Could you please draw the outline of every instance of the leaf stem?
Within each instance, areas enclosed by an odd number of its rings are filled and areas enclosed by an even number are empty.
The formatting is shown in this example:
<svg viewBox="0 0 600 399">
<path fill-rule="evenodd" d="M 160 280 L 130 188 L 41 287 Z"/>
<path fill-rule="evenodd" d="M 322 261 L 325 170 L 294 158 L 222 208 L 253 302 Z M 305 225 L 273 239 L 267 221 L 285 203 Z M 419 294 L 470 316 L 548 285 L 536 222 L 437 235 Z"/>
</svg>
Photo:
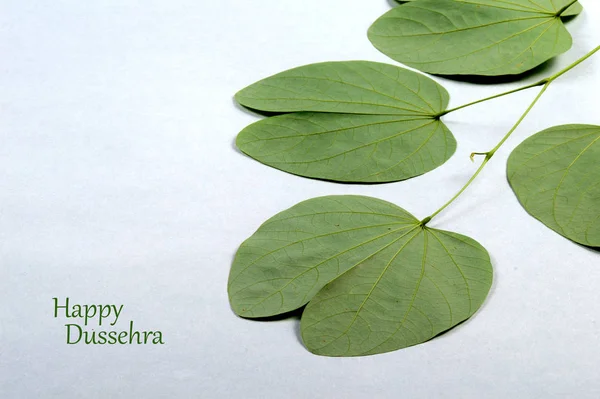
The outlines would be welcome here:
<svg viewBox="0 0 600 399">
<path fill-rule="evenodd" d="M 531 84 L 515 89 L 505 92 L 488 97 L 475 101 L 441 112 L 434 116 L 437 118 L 458 110 L 480 103 L 511 94 L 525 90 L 531 88 L 544 85 L 547 81 L 545 79 L 532 84 Z"/>
<path fill-rule="evenodd" d="M 577 66 L 589 58 L 597 52 L 600 51 L 600 45 L 595 48 L 579 59 L 567 67 L 557 73 L 553 75 L 549 78 L 548 79 L 550 82 L 556 79 Z"/>
<path fill-rule="evenodd" d="M 488 97 L 478 100 L 453 108 L 444 111 L 439 113 L 434 116 L 435 118 L 439 118 L 445 115 L 458 110 L 480 103 L 505 96 L 511 94 L 515 93 L 535 87 L 542 86 L 546 84 L 550 81 L 554 80 L 583 62 L 590 57 L 596 52 L 600 49 L 600 45 L 593 50 L 566 68 L 553 75 L 550 77 L 528 85 L 505 92 Z"/>
<path fill-rule="evenodd" d="M 424 226 L 456 200 L 471 184 L 478 176 L 496 152 L 508 139 L 530 112 L 554 80 L 561 76 L 586 60 L 600 50 L 600 46 L 597 47 L 573 63 L 557 73 L 548 78 L 541 81 L 535 84 L 518 89 L 516 91 L 524 90 L 526 88 L 537 86 L 543 84 L 542 88 L 536 97 L 517 121 L 504 137 L 500 140 L 496 146 L 489 151 L 483 153 L 477 152 L 471 154 L 471 160 L 476 155 L 484 155 L 485 157 L 483 162 L 474 174 L 469 180 L 453 197 L 434 213 L 421 221 L 421 225 Z M 506 96 L 509 92 L 501 94 Z"/>
</svg>

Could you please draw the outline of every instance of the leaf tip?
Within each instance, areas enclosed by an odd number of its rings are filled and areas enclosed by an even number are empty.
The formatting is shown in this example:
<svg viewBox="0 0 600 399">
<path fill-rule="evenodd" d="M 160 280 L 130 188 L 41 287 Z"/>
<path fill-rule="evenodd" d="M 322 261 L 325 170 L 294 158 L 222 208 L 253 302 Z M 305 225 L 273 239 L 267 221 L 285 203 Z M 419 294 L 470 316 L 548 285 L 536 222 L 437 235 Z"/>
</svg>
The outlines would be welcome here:
<svg viewBox="0 0 600 399">
<path fill-rule="evenodd" d="M 244 106 L 243 101 L 243 93 L 245 89 L 242 89 L 238 91 L 233 95 L 233 100 L 240 105 Z"/>
</svg>

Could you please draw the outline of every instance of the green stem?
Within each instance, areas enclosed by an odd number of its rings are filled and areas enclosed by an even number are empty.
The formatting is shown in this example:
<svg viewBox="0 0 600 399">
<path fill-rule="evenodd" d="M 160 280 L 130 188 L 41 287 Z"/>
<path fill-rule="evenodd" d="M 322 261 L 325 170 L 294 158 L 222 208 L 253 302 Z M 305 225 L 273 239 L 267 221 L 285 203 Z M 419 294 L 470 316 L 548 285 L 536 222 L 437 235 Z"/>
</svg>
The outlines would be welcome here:
<svg viewBox="0 0 600 399">
<path fill-rule="evenodd" d="M 481 172 L 493 156 L 497 150 L 510 136 L 517 128 L 538 101 L 549 86 L 550 82 L 547 82 L 543 87 L 534 100 L 511 129 L 493 149 L 484 153 L 474 153 L 471 155 L 485 155 L 484 160 L 476 172 L 464 186 L 460 190 L 460 191 L 445 204 L 430 216 L 422 221 L 421 224 L 424 225 L 427 223 L 451 204 L 468 188 Z"/>
<path fill-rule="evenodd" d="M 434 213 L 421 221 L 421 225 L 424 226 L 456 200 L 460 195 L 464 193 L 471 184 L 478 176 L 496 152 L 508 139 L 518 127 L 533 108 L 548 88 L 552 82 L 584 61 L 600 50 L 600 46 L 597 47 L 581 58 L 562 70 L 548 78 L 541 81 L 543 86 L 539 93 L 518 120 L 509 131 L 498 143 L 494 148 L 487 152 L 483 153 L 475 153 L 471 154 L 472 159 L 474 155 L 485 155 L 484 160 L 480 166 L 474 174 L 469 180 L 453 197 Z M 525 87 L 520 89 L 521 90 L 530 87 Z M 534 85 L 540 85 L 539 83 Z"/>
<path fill-rule="evenodd" d="M 556 79 L 577 66 L 589 58 L 597 52 L 600 51 L 600 45 L 595 48 L 579 59 L 567 67 L 557 73 L 553 75 L 549 78 L 548 79 L 550 82 Z"/>
<path fill-rule="evenodd" d="M 434 116 L 437 118 L 458 110 L 480 103 L 511 94 L 525 90 L 531 88 L 543 85 L 546 83 L 545 78 L 544 80 L 502 93 L 498 94 L 488 97 L 475 101 L 444 111 Z"/>
<path fill-rule="evenodd" d="M 445 115 L 458 110 L 480 103 L 505 96 L 511 94 L 515 93 L 535 87 L 542 86 L 546 84 L 550 81 L 552 81 L 561 76 L 578 65 L 583 62 L 590 57 L 596 52 L 600 49 L 600 45 L 593 50 L 566 68 L 560 71 L 556 74 L 550 77 L 528 85 L 505 92 L 488 97 L 475 101 L 453 108 L 441 112 L 434 116 L 435 118 L 439 118 Z"/>
</svg>

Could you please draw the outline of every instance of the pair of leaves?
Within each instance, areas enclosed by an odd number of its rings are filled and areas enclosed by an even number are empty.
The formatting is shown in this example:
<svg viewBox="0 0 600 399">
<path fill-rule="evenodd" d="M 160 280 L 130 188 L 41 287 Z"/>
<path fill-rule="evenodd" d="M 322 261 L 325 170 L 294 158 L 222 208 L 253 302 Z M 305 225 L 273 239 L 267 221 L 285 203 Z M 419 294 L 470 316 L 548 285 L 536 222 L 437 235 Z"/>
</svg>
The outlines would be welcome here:
<svg viewBox="0 0 600 399">
<path fill-rule="evenodd" d="M 394 8 L 379 18 L 369 29 L 368 37 L 376 48 L 394 60 L 428 73 L 448 75 L 485 75 L 489 76 L 521 74 L 568 50 L 572 44 L 572 39 L 560 17 L 576 15 L 582 11 L 581 5 L 576 3 L 563 10 L 572 1 L 568 0 L 415 0 Z"/>
<path fill-rule="evenodd" d="M 247 127 L 239 134 L 236 143 L 241 151 L 263 163 L 284 171 L 303 176 L 334 181 L 376 183 L 403 180 L 425 173 L 439 166 L 451 157 L 457 147 L 454 137 L 438 116 L 448 105 L 449 95 L 443 87 L 428 77 L 405 69 L 386 64 L 363 61 L 319 63 L 292 69 L 264 79 L 238 92 L 235 97 L 240 104 L 256 110 L 291 114 L 279 115 L 262 120 Z"/>
<path fill-rule="evenodd" d="M 302 315 L 301 327 L 303 342 L 312 353 L 329 356 L 356 356 L 387 352 L 424 342 L 470 317 L 483 304 L 492 283 L 492 268 L 487 251 L 473 239 L 454 233 L 425 227 L 411 214 L 393 204 L 373 198 L 360 196 L 327 196 L 302 202 L 268 220 L 238 250 L 231 270 L 228 287 L 230 301 L 233 309 L 240 316 L 251 318 L 267 317 L 289 312 L 308 304 Z"/>
<path fill-rule="evenodd" d="M 526 140 L 515 149 L 509 158 L 507 170 L 509 181 L 520 202 L 530 214 L 558 233 L 576 242 L 587 246 L 600 247 L 600 126 L 590 125 L 564 125 L 548 129 L 534 135 Z"/>
</svg>

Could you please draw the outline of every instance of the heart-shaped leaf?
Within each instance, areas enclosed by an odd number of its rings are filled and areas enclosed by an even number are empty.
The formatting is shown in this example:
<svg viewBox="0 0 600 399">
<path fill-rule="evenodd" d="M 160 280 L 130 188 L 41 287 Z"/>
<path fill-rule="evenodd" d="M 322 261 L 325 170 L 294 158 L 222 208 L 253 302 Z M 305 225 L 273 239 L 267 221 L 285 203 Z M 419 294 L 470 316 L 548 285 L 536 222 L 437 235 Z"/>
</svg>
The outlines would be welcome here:
<svg viewBox="0 0 600 399">
<path fill-rule="evenodd" d="M 574 241 L 587 246 L 600 247 L 600 126 L 590 125 L 563 125 L 550 128 L 536 134 L 527 139 L 514 150 L 509 158 L 507 171 L 509 181 L 520 202 L 530 214 L 558 233 Z"/>
<path fill-rule="evenodd" d="M 451 157 L 456 148 L 456 140 L 438 116 L 445 110 L 450 98 L 445 89 L 430 78 L 412 71 L 386 64 L 362 61 L 348 61 L 313 64 L 289 70 L 262 80 L 240 91 L 236 96 L 238 102 L 247 107 L 264 111 L 293 113 L 264 119 L 249 126 L 240 133 L 236 143 L 243 152 L 265 164 L 297 175 L 334 181 L 376 183 L 402 180 L 425 173 L 439 166 Z"/>
<path fill-rule="evenodd" d="M 393 59 L 425 72 L 448 75 L 507 75 L 523 73 L 568 50 L 572 44 L 572 40 L 558 13 L 569 4 L 569 0 L 513 0 L 509 1 L 493 0 L 417 0 L 394 8 L 378 19 L 369 30 L 369 38 L 375 47 Z M 572 14 L 582 10 L 576 4 L 566 11 Z"/>
<path fill-rule="evenodd" d="M 492 267 L 487 251 L 474 240 L 458 234 L 425 227 L 412 215 L 393 204 L 373 198 L 358 196 L 328 196 L 305 201 L 277 215 L 262 225 L 256 233 L 243 243 L 237 254 L 230 274 L 229 289 L 230 301 L 235 312 L 246 317 L 265 317 L 288 312 L 308 303 L 301 320 L 302 337 L 309 350 L 317 354 L 332 356 L 355 356 L 387 352 L 424 342 L 449 329 L 473 315 L 486 298 L 492 283 Z"/>
</svg>

